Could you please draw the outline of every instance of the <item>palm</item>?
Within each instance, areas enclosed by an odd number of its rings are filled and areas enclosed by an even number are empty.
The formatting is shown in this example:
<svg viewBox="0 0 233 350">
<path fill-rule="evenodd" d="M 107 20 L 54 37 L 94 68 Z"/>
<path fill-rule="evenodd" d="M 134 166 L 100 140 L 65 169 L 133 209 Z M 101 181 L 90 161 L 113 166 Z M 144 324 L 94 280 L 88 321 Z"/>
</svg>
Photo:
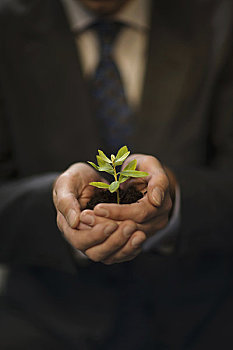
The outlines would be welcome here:
<svg viewBox="0 0 233 350">
<path fill-rule="evenodd" d="M 88 202 L 93 196 L 96 190 L 94 186 L 89 185 L 90 182 L 94 182 L 99 181 L 106 182 L 106 180 L 98 173 L 88 165 L 85 165 L 85 167 L 79 175 L 79 180 L 77 183 L 81 182 L 81 186 L 79 186 L 78 193 L 78 199 L 81 209 L 81 210 L 85 209 Z"/>
</svg>

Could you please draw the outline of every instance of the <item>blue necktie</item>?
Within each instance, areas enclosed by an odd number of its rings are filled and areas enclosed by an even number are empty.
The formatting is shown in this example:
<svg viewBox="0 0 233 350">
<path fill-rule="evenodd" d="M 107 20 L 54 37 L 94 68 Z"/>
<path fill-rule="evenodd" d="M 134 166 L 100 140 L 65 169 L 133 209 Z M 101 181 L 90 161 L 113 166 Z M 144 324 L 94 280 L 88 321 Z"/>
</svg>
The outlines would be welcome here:
<svg viewBox="0 0 233 350">
<path fill-rule="evenodd" d="M 108 21 L 95 23 L 92 27 L 95 29 L 99 39 L 100 49 L 100 59 L 91 83 L 92 92 L 95 104 L 95 109 L 98 127 L 103 143 L 100 147 L 104 146 L 103 148 L 112 153 L 116 152 L 121 146 L 125 145 L 130 146 L 130 140 L 132 135 L 133 129 L 132 112 L 127 102 L 120 74 L 112 55 L 113 47 L 114 42 L 122 26 L 122 24 L 115 22 L 109 22 Z"/>
</svg>

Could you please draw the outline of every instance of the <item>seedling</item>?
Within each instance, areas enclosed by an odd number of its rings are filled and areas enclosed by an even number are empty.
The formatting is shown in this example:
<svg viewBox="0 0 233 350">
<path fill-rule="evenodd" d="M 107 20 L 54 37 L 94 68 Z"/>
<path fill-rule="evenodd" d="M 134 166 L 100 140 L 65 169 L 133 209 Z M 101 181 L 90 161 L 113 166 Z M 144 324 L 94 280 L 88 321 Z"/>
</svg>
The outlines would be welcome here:
<svg viewBox="0 0 233 350">
<path fill-rule="evenodd" d="M 103 151 L 99 150 L 98 151 L 99 154 L 96 156 L 98 165 L 94 163 L 89 161 L 88 163 L 92 165 L 95 169 L 101 172 L 106 172 L 114 177 L 114 181 L 110 184 L 102 182 L 93 182 L 89 183 L 89 184 L 98 188 L 107 189 L 112 193 L 116 192 L 117 196 L 117 203 L 120 204 L 120 200 L 119 189 L 120 184 L 124 182 L 131 177 L 138 178 L 148 176 L 149 174 L 145 172 L 135 170 L 137 165 L 137 160 L 135 159 L 130 162 L 122 171 L 117 172 L 116 168 L 122 165 L 129 155 L 130 151 L 128 150 L 127 146 L 124 146 L 119 149 L 116 156 L 112 154 L 110 159 L 105 155 Z"/>
</svg>

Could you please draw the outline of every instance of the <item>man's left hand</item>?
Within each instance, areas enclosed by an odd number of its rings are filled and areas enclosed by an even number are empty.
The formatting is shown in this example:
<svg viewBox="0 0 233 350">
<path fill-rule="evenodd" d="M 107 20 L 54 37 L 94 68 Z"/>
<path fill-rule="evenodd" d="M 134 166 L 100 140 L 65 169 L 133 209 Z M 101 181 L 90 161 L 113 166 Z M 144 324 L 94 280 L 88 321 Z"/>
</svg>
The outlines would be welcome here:
<svg viewBox="0 0 233 350">
<path fill-rule="evenodd" d="M 149 237 L 167 225 L 170 213 L 172 209 L 173 202 L 171 196 L 176 190 L 170 186 L 174 186 L 174 182 L 169 179 L 167 172 L 158 160 L 152 156 L 137 154 L 139 155 L 131 155 L 127 160 L 123 167 L 133 159 L 137 159 L 137 170 L 147 172 L 150 174 L 145 178 L 136 179 L 132 178 L 125 183 L 125 188 L 133 185 L 140 190 L 145 193 L 144 197 L 135 203 L 118 205 L 116 204 L 100 204 L 95 207 L 94 212 L 96 215 L 106 217 L 117 221 L 128 220 L 133 220 L 137 225 L 138 229 L 146 233 L 147 237 Z"/>
</svg>

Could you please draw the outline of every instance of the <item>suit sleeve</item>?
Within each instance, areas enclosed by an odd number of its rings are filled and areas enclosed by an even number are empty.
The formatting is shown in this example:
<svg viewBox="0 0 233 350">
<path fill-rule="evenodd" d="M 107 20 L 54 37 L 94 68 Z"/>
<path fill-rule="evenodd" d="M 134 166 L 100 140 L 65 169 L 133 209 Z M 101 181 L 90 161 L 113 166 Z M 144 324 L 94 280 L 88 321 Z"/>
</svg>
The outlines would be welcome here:
<svg viewBox="0 0 233 350">
<path fill-rule="evenodd" d="M 218 253 L 233 253 L 233 54 L 231 54 L 223 68 L 216 83 L 216 87 L 211 100 L 212 101 L 209 125 L 209 133 L 208 146 L 206 151 L 208 155 L 208 165 L 199 168 L 195 167 L 190 167 L 174 168 L 181 190 L 181 227 L 177 245 L 178 252 L 183 254 Z"/>
<path fill-rule="evenodd" d="M 53 267 L 67 271 L 74 271 L 74 265 L 70 247 L 62 237 L 57 227 L 55 211 L 52 201 L 52 185 L 58 174 L 54 173 L 46 174 L 25 178 L 19 178 L 17 174 L 17 167 L 11 149 L 11 142 L 3 107 L 3 101 L 0 101 L 0 229 L 0 262 L 14 264 L 29 264 Z"/>
</svg>

